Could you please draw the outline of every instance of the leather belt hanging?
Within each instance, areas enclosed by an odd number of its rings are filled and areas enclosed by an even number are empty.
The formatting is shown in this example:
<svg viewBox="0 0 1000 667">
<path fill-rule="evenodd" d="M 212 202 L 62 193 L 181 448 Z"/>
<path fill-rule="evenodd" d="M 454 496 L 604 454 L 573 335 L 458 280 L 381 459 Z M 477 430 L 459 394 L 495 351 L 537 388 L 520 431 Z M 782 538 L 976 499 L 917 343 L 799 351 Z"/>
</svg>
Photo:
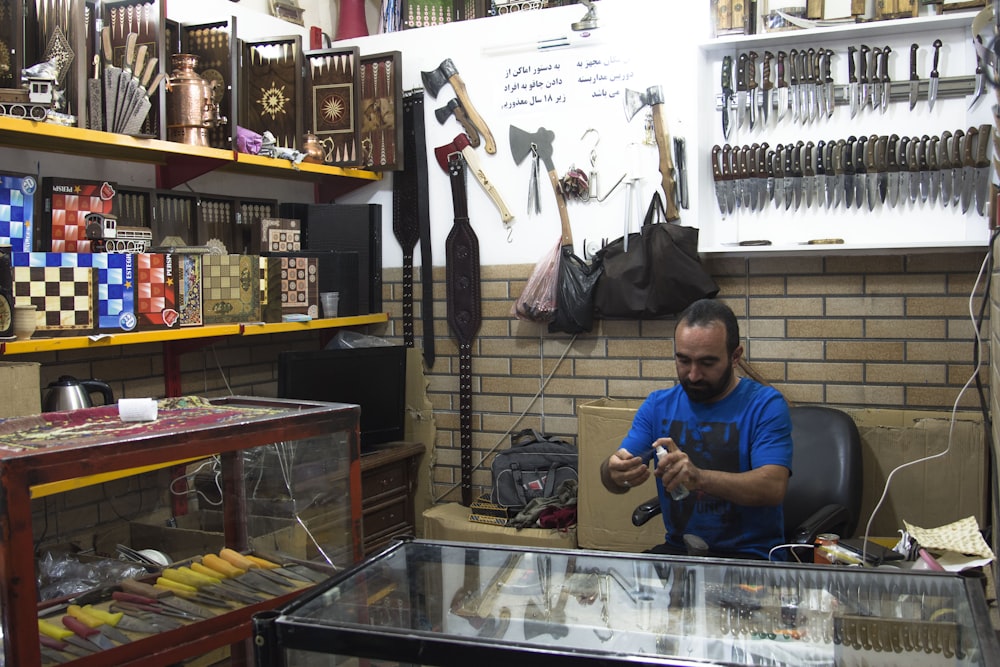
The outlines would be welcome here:
<svg viewBox="0 0 1000 667">
<path fill-rule="evenodd" d="M 419 239 L 421 247 L 421 282 L 422 286 L 423 354 L 427 368 L 433 367 L 435 356 L 433 325 L 433 265 L 431 249 L 429 205 L 427 196 L 428 184 L 424 122 L 424 97 L 422 89 L 405 93 L 403 102 L 404 116 L 404 135 L 403 152 L 405 169 L 394 175 L 393 202 L 393 231 L 403 251 L 403 293 L 402 297 L 404 342 L 407 347 L 414 347 L 413 286 L 413 251 Z"/>
<path fill-rule="evenodd" d="M 446 285 L 448 322 L 459 343 L 459 381 L 461 489 L 463 505 L 468 506 L 472 504 L 472 343 L 481 325 L 480 264 L 478 239 L 469 221 L 465 180 L 465 162 L 460 152 L 449 156 L 449 171 L 454 207 L 454 223 L 446 241 Z"/>
</svg>

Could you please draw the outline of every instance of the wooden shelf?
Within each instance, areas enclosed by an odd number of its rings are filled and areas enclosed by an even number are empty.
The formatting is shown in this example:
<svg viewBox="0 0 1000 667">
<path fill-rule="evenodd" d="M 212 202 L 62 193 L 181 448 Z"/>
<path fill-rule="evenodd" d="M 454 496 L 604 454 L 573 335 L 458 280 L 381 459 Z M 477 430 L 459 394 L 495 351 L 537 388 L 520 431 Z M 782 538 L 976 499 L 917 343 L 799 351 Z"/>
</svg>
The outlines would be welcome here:
<svg viewBox="0 0 1000 667">
<path fill-rule="evenodd" d="M 347 327 L 388 322 L 388 313 L 374 313 L 365 315 L 312 320 L 307 322 L 264 323 L 260 322 L 218 325 L 143 332 L 101 334 L 82 336 L 29 339 L 22 341 L 9 341 L 0 343 L 0 355 L 10 355 L 80 349 L 92 349 L 124 345 L 162 342 L 232 336 L 273 334 Z"/>
<path fill-rule="evenodd" d="M 145 163 L 157 165 L 161 187 L 172 188 L 200 175 L 219 169 L 224 169 L 252 175 L 298 180 L 311 180 L 334 190 L 347 191 L 366 183 L 381 180 L 381 174 L 365 170 L 312 164 L 292 165 L 291 161 L 239 153 L 233 151 L 105 132 L 0 116 L 0 145 L 36 150 L 77 155 L 93 155 L 105 159 Z"/>
</svg>

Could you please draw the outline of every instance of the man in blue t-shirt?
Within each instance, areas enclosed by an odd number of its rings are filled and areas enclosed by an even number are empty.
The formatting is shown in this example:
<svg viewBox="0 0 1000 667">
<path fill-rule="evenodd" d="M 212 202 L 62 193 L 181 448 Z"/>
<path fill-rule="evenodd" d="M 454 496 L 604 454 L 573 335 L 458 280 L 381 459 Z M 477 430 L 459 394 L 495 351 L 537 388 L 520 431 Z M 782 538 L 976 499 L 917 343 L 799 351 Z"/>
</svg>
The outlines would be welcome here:
<svg viewBox="0 0 1000 667">
<path fill-rule="evenodd" d="M 787 405 L 779 391 L 733 373 L 742 353 L 737 319 L 729 307 L 718 301 L 703 298 L 682 312 L 675 329 L 674 353 L 679 385 L 653 392 L 640 407 L 620 448 L 601 465 L 602 482 L 613 493 L 623 493 L 643 483 L 650 475 L 648 464 L 652 459 L 666 532 L 665 544 L 650 551 L 677 554 L 689 553 L 684 540 L 706 543 L 709 555 L 767 559 L 771 548 L 784 542 L 783 502 L 791 470 L 792 456 L 791 423 Z M 671 499 L 683 487 L 690 493 L 681 500 Z M 655 456 L 656 446 L 662 446 L 666 455 Z"/>
</svg>

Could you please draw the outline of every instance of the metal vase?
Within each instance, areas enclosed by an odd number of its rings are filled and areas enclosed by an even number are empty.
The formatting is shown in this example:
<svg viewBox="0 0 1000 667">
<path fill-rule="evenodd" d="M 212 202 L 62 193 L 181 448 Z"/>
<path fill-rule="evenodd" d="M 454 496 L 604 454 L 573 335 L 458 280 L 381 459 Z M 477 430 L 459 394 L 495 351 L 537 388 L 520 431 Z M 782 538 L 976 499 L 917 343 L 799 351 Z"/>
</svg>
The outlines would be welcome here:
<svg viewBox="0 0 1000 667">
<path fill-rule="evenodd" d="M 167 140 L 198 146 L 209 146 L 208 129 L 222 123 L 226 120 L 220 117 L 218 105 L 214 100 L 214 92 L 215 82 L 210 82 L 196 73 L 195 69 L 198 63 L 199 57 L 193 54 L 174 54 L 171 61 L 173 68 L 168 87 L 167 122 Z"/>
</svg>

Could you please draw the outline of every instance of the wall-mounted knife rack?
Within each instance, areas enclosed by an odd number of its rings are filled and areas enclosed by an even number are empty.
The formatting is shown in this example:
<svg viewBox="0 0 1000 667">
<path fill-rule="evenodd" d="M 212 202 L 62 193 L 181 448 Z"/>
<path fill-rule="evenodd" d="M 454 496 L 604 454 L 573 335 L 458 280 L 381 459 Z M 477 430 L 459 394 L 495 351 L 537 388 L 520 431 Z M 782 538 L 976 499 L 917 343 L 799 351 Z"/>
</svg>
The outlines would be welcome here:
<svg viewBox="0 0 1000 667">
<path fill-rule="evenodd" d="M 960 76 L 958 77 L 940 77 L 938 85 L 937 99 L 964 97 L 973 94 L 975 90 L 975 76 Z M 911 80 L 889 82 L 889 102 L 908 102 Z M 834 84 L 834 103 L 838 106 L 849 106 L 849 84 Z M 920 79 L 918 83 L 918 99 L 926 102 L 928 94 L 929 79 Z M 721 111 L 723 107 L 723 97 L 721 93 L 715 95 L 715 107 L 717 111 Z M 776 88 L 772 88 L 771 93 L 772 110 L 777 110 L 777 101 Z M 738 106 L 734 93 L 730 106 L 730 110 L 736 110 Z M 760 94 L 759 87 L 756 92 Z"/>
</svg>

